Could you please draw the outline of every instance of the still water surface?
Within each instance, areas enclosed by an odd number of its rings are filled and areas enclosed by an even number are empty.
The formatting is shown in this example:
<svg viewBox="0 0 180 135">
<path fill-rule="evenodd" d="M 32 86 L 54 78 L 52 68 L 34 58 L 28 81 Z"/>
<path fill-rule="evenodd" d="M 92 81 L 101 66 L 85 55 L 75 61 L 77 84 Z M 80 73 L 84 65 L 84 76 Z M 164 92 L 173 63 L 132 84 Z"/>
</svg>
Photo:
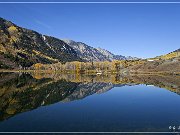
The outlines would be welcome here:
<svg viewBox="0 0 180 135">
<path fill-rule="evenodd" d="M 94 76 L 88 77 L 74 77 L 70 76 L 57 78 L 58 75 L 53 75 L 53 77 L 49 75 L 45 76 L 41 76 L 25 74 L 8 73 L 8 74 L 1 73 L 0 90 L 0 131 L 64 131 L 75 131 L 79 132 L 88 131 L 98 131 L 102 132 L 113 131 L 135 131 L 139 132 L 146 131 L 152 132 L 153 131 L 171 131 L 168 126 L 180 126 L 180 99 L 179 92 L 180 88 L 178 76 L 137 76 L 125 77 L 115 76 L 115 80 L 112 76 L 99 77 Z"/>
</svg>

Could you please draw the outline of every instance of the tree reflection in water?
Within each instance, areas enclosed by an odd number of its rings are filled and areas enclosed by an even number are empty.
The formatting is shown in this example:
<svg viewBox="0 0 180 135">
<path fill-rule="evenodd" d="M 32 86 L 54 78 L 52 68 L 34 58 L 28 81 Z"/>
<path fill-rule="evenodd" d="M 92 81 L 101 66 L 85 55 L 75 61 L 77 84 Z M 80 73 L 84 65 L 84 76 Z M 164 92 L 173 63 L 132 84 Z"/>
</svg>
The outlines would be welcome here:
<svg viewBox="0 0 180 135">
<path fill-rule="evenodd" d="M 180 76 L 173 76 L 151 75 L 116 75 L 118 74 L 110 75 L 111 74 L 97 76 L 93 75 L 68 74 L 48 73 L 30 73 L 32 74 L 24 73 L 1 73 L 0 76 L 0 121 L 7 119 L 19 113 L 20 113 L 32 110 L 41 106 L 44 106 L 59 102 L 67 102 L 82 99 L 86 97 L 95 93 L 103 93 L 110 90 L 114 87 L 122 87 L 126 85 L 139 85 L 137 84 L 153 85 L 157 87 L 164 88 L 173 92 L 180 94 Z"/>
</svg>

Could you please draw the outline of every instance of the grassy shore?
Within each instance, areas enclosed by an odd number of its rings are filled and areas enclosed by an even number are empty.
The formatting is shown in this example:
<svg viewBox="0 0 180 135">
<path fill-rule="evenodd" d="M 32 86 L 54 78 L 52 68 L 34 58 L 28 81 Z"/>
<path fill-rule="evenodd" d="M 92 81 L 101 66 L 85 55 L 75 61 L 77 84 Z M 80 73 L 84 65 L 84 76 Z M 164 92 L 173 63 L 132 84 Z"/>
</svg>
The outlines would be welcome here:
<svg viewBox="0 0 180 135">
<path fill-rule="evenodd" d="M 57 73 L 72 74 L 81 74 L 94 75 L 98 74 L 95 70 L 91 70 L 83 72 L 78 72 L 74 70 L 68 70 L 64 71 L 56 70 L 7 70 L 1 69 L 0 72 L 4 72 L 8 73 L 6 72 L 21 73 L 29 73 L 27 72 L 32 73 L 32 72 L 35 73 L 33 72 L 42 73 Z M 134 72 L 125 72 L 121 73 L 123 72 L 111 71 L 104 71 L 106 72 L 102 72 L 102 73 L 98 75 L 105 74 L 135 74 L 150 75 L 180 75 L 180 72 L 168 72 L 170 71 L 163 72 L 159 71 L 155 72 L 146 72 L 142 71 Z"/>
</svg>

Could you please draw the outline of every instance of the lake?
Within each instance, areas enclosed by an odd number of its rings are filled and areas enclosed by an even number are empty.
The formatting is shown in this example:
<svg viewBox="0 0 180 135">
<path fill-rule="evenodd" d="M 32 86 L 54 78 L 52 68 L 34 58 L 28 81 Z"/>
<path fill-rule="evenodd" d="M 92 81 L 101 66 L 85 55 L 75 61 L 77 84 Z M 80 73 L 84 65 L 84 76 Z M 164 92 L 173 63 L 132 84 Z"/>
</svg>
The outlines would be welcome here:
<svg viewBox="0 0 180 135">
<path fill-rule="evenodd" d="M 180 76 L 147 75 L 101 75 L 97 76 L 93 75 L 88 75 L 66 74 L 66 75 L 55 73 L 30 73 L 32 74 L 24 73 L 0 73 L 0 132 L 14 131 L 35 132 L 114 132 L 164 132 L 179 131 L 180 121 Z M 175 126 L 174 130 L 171 128 Z"/>
</svg>

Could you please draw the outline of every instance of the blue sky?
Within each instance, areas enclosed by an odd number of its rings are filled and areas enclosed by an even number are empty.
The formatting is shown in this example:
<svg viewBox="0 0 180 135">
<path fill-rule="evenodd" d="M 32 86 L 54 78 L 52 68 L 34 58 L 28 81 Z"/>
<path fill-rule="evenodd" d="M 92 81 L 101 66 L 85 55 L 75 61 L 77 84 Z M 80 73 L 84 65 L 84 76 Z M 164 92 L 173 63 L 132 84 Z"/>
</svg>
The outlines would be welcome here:
<svg viewBox="0 0 180 135">
<path fill-rule="evenodd" d="M 30 29 L 32 29 L 46 35 L 50 35 L 62 39 L 70 39 L 83 42 L 91 46 L 96 47 L 100 47 L 108 50 L 116 54 L 119 54 L 127 56 L 133 56 L 145 58 L 152 57 L 170 52 L 180 48 L 180 4 L 0 4 L 0 17 L 2 17 L 13 22 L 18 25 Z"/>
</svg>

